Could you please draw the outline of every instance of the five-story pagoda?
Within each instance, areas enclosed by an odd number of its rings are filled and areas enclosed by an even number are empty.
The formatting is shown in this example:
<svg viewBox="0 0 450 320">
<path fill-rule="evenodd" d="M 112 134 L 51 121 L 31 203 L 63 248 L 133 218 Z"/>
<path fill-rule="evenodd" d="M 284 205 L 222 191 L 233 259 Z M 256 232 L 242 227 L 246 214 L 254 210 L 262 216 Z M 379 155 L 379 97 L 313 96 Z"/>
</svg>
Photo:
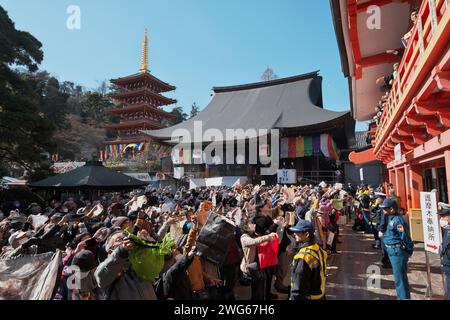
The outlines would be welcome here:
<svg viewBox="0 0 450 320">
<path fill-rule="evenodd" d="M 120 117 L 120 123 L 106 125 L 107 130 L 116 133 L 117 138 L 110 141 L 105 141 L 106 151 L 108 158 L 116 158 L 120 157 L 129 158 L 130 156 L 134 157 L 139 154 L 143 155 L 145 151 L 151 143 L 148 137 L 141 134 L 141 130 L 151 130 L 164 128 L 174 116 L 170 113 L 163 110 L 162 107 L 176 103 L 176 100 L 163 96 L 162 93 L 173 91 L 176 87 L 160 80 L 151 74 L 148 68 L 148 42 L 147 31 L 145 31 L 142 53 L 142 60 L 140 69 L 138 73 L 126 77 L 110 80 L 112 84 L 116 85 L 119 89 L 110 96 L 122 107 L 116 108 L 112 108 L 107 111 L 109 114 Z"/>
</svg>

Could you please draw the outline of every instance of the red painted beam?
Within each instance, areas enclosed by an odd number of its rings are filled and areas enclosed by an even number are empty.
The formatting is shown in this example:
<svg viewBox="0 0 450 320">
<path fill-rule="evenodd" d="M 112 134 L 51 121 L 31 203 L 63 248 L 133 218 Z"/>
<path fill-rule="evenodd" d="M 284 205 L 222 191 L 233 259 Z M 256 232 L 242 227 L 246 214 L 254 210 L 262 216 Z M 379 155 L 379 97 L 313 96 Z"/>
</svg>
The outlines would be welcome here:
<svg viewBox="0 0 450 320">
<path fill-rule="evenodd" d="M 413 0 L 400 0 L 402 1 L 394 0 L 371 0 L 363 3 L 359 3 L 357 6 L 357 13 L 366 12 L 368 7 L 375 5 L 380 7 L 394 2 L 403 2 L 414 3 L 417 1 Z"/>
<path fill-rule="evenodd" d="M 357 15 L 357 0 L 348 0 L 347 8 L 348 8 L 349 33 L 352 50 L 356 66 L 355 71 L 355 75 L 356 79 L 360 79 L 362 76 L 362 68 L 360 65 L 361 59 L 361 51 L 360 47 L 358 34 Z"/>
<path fill-rule="evenodd" d="M 381 64 L 389 63 L 393 63 L 400 62 L 402 58 L 401 56 L 385 53 L 381 53 L 375 55 L 362 58 L 360 64 L 363 68 L 368 67 L 369 67 Z"/>
<path fill-rule="evenodd" d="M 362 164 L 370 162 L 377 160 L 373 152 L 373 148 L 360 152 L 356 152 L 354 151 L 349 154 L 349 159 L 352 163 L 357 164 Z"/>
</svg>

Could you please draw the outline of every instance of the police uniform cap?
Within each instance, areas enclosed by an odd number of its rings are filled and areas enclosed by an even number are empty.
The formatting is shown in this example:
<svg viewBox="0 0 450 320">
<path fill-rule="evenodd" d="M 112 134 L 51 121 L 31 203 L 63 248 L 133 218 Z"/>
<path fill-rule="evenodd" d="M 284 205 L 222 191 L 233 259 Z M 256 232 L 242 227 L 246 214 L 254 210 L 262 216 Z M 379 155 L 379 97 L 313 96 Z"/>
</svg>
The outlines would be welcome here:
<svg viewBox="0 0 450 320">
<path fill-rule="evenodd" d="M 397 202 L 395 200 L 391 199 L 385 199 L 381 205 L 380 204 L 380 208 L 389 208 L 394 207 L 392 208 L 397 208 Z"/>
<path fill-rule="evenodd" d="M 439 203 L 438 204 L 438 214 L 442 216 L 450 215 L 450 205 L 442 202 L 441 202 Z"/>
<path fill-rule="evenodd" d="M 315 231 L 314 225 L 310 222 L 305 220 L 300 220 L 296 225 L 290 228 L 291 231 L 295 233 L 305 232 L 309 232 L 311 233 Z"/>
</svg>

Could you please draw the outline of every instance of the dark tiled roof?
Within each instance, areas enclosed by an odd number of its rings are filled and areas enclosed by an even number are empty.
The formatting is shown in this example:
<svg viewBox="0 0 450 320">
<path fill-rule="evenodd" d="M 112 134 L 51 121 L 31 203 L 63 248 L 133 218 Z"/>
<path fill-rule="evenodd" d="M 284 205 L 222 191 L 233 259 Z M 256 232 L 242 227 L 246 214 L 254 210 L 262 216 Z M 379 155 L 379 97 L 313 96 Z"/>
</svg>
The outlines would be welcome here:
<svg viewBox="0 0 450 320">
<path fill-rule="evenodd" d="M 147 135 L 159 140 L 171 139 L 172 133 L 189 132 L 193 138 L 194 126 L 195 121 L 201 121 L 203 133 L 209 129 L 219 130 L 225 138 L 227 129 L 241 129 L 245 131 L 251 129 L 258 130 L 262 128 L 266 129 L 315 128 L 329 128 L 333 123 L 342 127 L 350 127 L 353 135 L 354 121 L 349 111 L 339 112 L 324 109 L 322 101 L 322 78 L 316 71 L 311 73 L 269 81 L 235 86 L 214 88 L 215 94 L 208 106 L 195 117 L 174 126 L 160 130 L 144 131 Z"/>
</svg>

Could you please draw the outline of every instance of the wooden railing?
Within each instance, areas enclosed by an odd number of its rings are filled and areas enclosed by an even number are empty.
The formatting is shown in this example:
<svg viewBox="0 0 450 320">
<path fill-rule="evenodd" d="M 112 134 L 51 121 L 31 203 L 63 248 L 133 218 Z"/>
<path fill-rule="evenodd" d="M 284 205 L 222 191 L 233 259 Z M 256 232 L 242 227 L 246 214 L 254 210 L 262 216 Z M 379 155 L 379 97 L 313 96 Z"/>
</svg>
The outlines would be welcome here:
<svg viewBox="0 0 450 320">
<path fill-rule="evenodd" d="M 394 81 L 376 132 L 375 143 L 375 155 L 379 152 L 385 142 L 388 135 L 394 128 L 404 110 L 408 107 L 416 94 L 426 76 L 430 74 L 431 69 L 435 66 L 436 61 L 429 61 L 429 57 L 432 51 L 437 50 L 436 45 L 447 45 L 447 39 L 440 39 L 444 26 L 446 27 L 449 21 L 450 14 L 450 10 L 447 10 L 450 5 L 450 0 L 423 0 L 414 26 L 402 59 L 398 69 L 397 77 Z"/>
</svg>

